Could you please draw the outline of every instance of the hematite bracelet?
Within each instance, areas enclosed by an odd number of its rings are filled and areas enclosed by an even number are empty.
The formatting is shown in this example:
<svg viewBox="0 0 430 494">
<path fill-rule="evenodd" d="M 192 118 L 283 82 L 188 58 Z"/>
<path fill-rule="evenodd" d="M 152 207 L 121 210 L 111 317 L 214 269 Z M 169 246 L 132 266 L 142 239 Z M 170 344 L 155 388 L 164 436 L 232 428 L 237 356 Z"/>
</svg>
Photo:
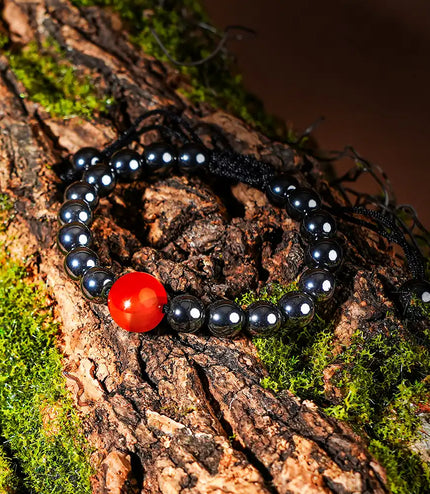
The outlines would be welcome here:
<svg viewBox="0 0 430 494">
<path fill-rule="evenodd" d="M 216 156 L 200 142 L 189 142 L 178 149 L 169 144 L 156 143 L 146 146 L 142 155 L 131 149 L 121 149 L 110 155 L 109 151 L 100 152 L 94 148 L 82 148 L 72 157 L 73 174 L 82 174 L 82 178 L 67 187 L 58 217 L 62 225 L 57 238 L 59 247 L 66 256 L 64 264 L 67 273 L 73 280 L 79 280 L 84 296 L 95 303 L 107 303 L 112 319 L 123 329 L 133 332 L 145 332 L 153 329 L 165 318 L 174 331 L 194 333 L 206 325 L 213 335 L 231 338 L 246 329 L 251 335 L 268 336 L 292 326 L 305 326 L 314 318 L 316 304 L 332 298 L 335 287 L 334 273 L 343 261 L 343 249 L 334 238 L 337 229 L 334 217 L 323 209 L 320 196 L 310 188 L 301 187 L 292 175 L 271 175 L 268 171 L 261 182 L 270 202 L 279 207 L 285 207 L 290 217 L 301 222 L 301 233 L 308 243 L 306 256 L 310 265 L 300 276 L 297 290 L 283 295 L 277 305 L 264 300 L 252 303 L 245 311 L 231 300 L 217 300 L 207 307 L 196 297 L 189 294 L 175 295 L 169 300 L 164 286 L 152 275 L 142 272 L 127 273 L 116 279 L 111 270 L 101 267 L 97 254 L 91 250 L 92 236 L 89 228 L 100 197 L 107 196 L 115 187 L 117 181 L 131 182 L 143 176 L 166 171 L 176 166 L 183 172 L 188 173 L 205 168 L 210 170 L 215 159 L 223 160 L 225 156 Z M 430 303 L 430 284 L 422 278 L 408 281 L 404 286 L 408 294 L 417 297 L 424 303 Z M 254 160 L 252 166 L 268 166 Z M 249 174 L 247 182 L 253 184 L 253 178 Z M 224 175 L 229 176 L 234 171 L 226 170 Z M 118 147 L 120 140 L 109 148 Z M 134 137 L 136 124 L 130 134 Z M 243 156 L 245 162 L 253 158 Z"/>
</svg>

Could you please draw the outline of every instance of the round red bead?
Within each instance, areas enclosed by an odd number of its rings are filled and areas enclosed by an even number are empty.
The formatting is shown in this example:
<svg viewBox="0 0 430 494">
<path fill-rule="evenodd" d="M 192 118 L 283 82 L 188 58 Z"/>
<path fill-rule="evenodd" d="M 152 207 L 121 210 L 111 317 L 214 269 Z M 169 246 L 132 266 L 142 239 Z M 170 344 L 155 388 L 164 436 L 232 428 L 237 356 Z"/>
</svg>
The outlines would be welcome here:
<svg viewBox="0 0 430 494">
<path fill-rule="evenodd" d="M 122 328 L 131 332 L 146 332 L 152 330 L 160 323 L 164 316 L 163 306 L 167 304 L 167 294 L 163 285 L 154 276 L 141 272 L 132 272 L 124 275 L 115 281 L 109 292 L 108 299 L 108 307 L 113 320 Z"/>
</svg>

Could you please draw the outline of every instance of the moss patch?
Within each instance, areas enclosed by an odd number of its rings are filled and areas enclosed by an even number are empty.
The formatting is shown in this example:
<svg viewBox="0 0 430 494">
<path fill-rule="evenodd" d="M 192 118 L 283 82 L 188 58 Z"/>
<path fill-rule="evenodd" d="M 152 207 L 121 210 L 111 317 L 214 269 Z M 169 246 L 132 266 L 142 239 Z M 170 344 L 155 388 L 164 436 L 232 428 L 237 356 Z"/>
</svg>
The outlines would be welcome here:
<svg viewBox="0 0 430 494">
<path fill-rule="evenodd" d="M 12 466 L 5 452 L 0 448 L 0 494 L 14 494 L 18 492 L 19 484 L 18 479 L 15 474 Z"/>
<path fill-rule="evenodd" d="M 317 377 L 318 373 L 322 371 L 328 360 L 331 352 L 327 340 L 332 338 L 332 332 L 323 319 L 316 315 L 311 324 L 303 328 L 290 331 L 285 331 L 280 335 L 264 338 L 254 338 L 254 343 L 271 376 L 263 379 L 262 385 L 277 392 L 283 389 L 287 389 L 303 397 L 313 398 L 315 389 L 322 387 Z M 241 306 L 245 307 L 255 301 L 264 299 L 276 303 L 284 294 L 297 289 L 297 283 L 292 283 L 287 286 L 274 283 L 263 288 L 258 295 L 253 292 L 248 292 L 236 300 Z M 319 337 L 319 361 L 312 361 L 312 365 L 304 365 L 304 358 L 310 361 L 310 347 Z"/>
<path fill-rule="evenodd" d="M 0 32 L 0 49 L 2 49 L 9 43 L 9 39 L 5 34 Z"/>
<path fill-rule="evenodd" d="M 13 204 L 8 195 L 0 193 L 0 233 L 6 230 L 6 229 L 13 217 L 12 208 L 13 210 Z"/>
<path fill-rule="evenodd" d="M 413 297 L 410 303 L 410 307 L 412 310 L 411 312 L 416 314 L 417 319 L 425 318 L 426 320 L 430 320 L 430 304 L 422 302 L 422 301 L 415 297 Z M 426 280 L 430 279 L 430 275 L 427 275 Z"/>
<path fill-rule="evenodd" d="M 430 493 L 430 468 L 410 447 L 416 440 L 421 427 L 420 413 L 429 411 L 430 389 L 430 352 L 428 347 L 412 335 L 405 336 L 400 334 L 388 315 L 384 325 L 374 334 L 366 334 L 360 330 L 354 335 L 352 344 L 333 356 L 334 338 L 330 324 L 317 317 L 314 323 L 303 329 L 285 333 L 277 337 L 253 339 L 259 353 L 271 376 L 263 380 L 262 385 L 277 391 L 287 389 L 301 397 L 315 401 L 327 414 L 348 422 L 357 432 L 368 440 L 370 450 L 386 468 L 390 487 L 395 494 Z M 276 303 L 285 291 L 290 291 L 292 287 L 283 288 L 267 289 L 258 297 L 253 293 L 247 294 L 237 301 L 245 306 L 259 298 L 264 298 Z"/>
<path fill-rule="evenodd" d="M 62 372 L 61 356 L 54 344 L 57 326 L 53 319 L 49 302 L 41 284 L 29 280 L 25 267 L 14 263 L 4 251 L 0 257 L 0 413 L 1 433 L 12 452 L 19 462 L 25 477 L 23 482 L 31 491 L 40 494 L 78 494 L 91 492 L 89 478 L 92 473 L 89 463 L 90 451 L 82 432 L 80 423 L 66 388 Z"/>
<path fill-rule="evenodd" d="M 102 95 L 101 91 L 95 89 L 93 77 L 79 71 L 68 62 L 64 53 L 54 41 L 50 40 L 39 46 L 35 43 L 31 43 L 26 47 L 18 49 L 11 49 L 6 52 L 12 70 L 25 88 L 25 92 L 21 94 L 21 98 L 27 98 L 43 106 L 46 111 L 53 117 L 69 118 L 76 116 L 91 118 L 96 114 L 106 111 L 107 107 L 113 102 L 109 96 Z"/>
<path fill-rule="evenodd" d="M 13 203 L 10 198 L 8 194 L 0 193 L 0 211 L 2 219 L 6 219 L 4 217 L 4 213 L 6 213 L 12 210 L 13 208 Z"/>
</svg>

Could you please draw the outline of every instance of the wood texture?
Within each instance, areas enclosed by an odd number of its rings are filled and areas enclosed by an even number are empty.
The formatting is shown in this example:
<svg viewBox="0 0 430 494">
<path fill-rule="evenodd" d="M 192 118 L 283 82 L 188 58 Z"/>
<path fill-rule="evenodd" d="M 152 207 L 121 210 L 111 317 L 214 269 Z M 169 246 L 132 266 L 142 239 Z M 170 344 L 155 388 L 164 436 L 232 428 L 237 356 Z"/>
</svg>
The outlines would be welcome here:
<svg viewBox="0 0 430 494">
<path fill-rule="evenodd" d="M 80 118 L 52 119 L 41 107 L 19 97 L 22 89 L 3 56 L 0 60 L 0 188 L 15 200 L 16 217 L 9 228 L 10 247 L 17 255 L 34 255 L 35 265 L 52 293 L 62 325 L 60 343 L 65 356 L 64 376 L 84 420 L 86 434 L 96 449 L 92 459 L 98 470 L 93 480 L 94 493 L 256 493 L 387 492 L 385 474 L 361 441 L 347 426 L 325 416 L 312 402 L 303 402 L 286 392 L 275 394 L 259 385 L 266 373 L 250 340 L 244 336 L 232 341 L 199 335 L 174 335 L 165 328 L 148 335 L 127 334 L 111 321 L 106 307 L 85 302 L 77 285 L 64 276 L 61 257 L 55 245 L 58 212 L 63 188 L 56 172 L 66 165 L 50 168 L 84 145 L 102 147 L 116 137 L 117 131 L 143 111 L 171 103 L 194 120 L 219 125 L 236 151 L 253 154 L 278 166 L 296 170 L 303 183 L 310 183 L 329 199 L 317 164 L 284 145 L 270 141 L 230 115 L 202 106 L 194 108 L 174 90 L 185 83 L 173 70 L 135 49 L 108 15 L 95 7 L 79 11 L 64 0 L 40 0 L 33 2 L 5 0 L 2 23 L 15 43 L 56 39 L 72 62 L 95 74 L 119 104 L 114 116 L 89 122 Z M 303 255 L 297 223 L 289 219 L 285 212 L 271 206 L 262 193 L 242 185 L 224 187 L 195 178 L 174 175 L 147 183 L 119 186 L 109 198 L 102 200 L 93 229 L 101 260 L 118 274 L 126 268 L 146 270 L 160 278 L 170 291 L 189 291 L 209 301 L 222 296 L 232 297 L 272 281 L 291 283 L 303 267 Z M 349 246 L 343 287 L 330 307 L 339 343 L 347 344 L 356 327 L 370 327 L 375 316 L 390 307 L 366 251 L 381 263 L 379 271 L 401 276 L 401 270 L 377 250 L 379 240 L 370 238 L 350 244 L 344 233 L 357 231 L 345 229 L 342 235 Z"/>
</svg>

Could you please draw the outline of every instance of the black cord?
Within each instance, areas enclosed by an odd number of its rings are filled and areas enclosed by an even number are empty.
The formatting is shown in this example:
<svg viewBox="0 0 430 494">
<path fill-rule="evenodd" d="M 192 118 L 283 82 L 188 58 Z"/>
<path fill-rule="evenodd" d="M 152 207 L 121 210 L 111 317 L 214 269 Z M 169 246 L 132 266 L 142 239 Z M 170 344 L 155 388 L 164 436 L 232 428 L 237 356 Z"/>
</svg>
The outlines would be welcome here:
<svg viewBox="0 0 430 494">
<path fill-rule="evenodd" d="M 270 180 L 275 176 L 275 172 L 272 166 L 267 163 L 258 160 L 252 156 L 248 155 L 244 155 L 230 151 L 214 151 L 208 166 L 208 170 L 215 176 L 245 183 L 249 185 L 260 189 L 264 189 Z"/>
<path fill-rule="evenodd" d="M 224 47 L 227 41 L 230 39 L 240 40 L 244 38 L 238 34 L 234 35 L 230 31 L 240 31 L 244 33 L 255 35 L 255 31 L 246 27 L 237 25 L 234 25 L 226 27 L 217 46 L 215 48 L 209 55 L 198 60 L 188 62 L 176 60 L 169 52 L 161 40 L 157 32 L 153 28 L 149 28 L 150 32 L 157 42 L 164 54 L 172 64 L 187 67 L 193 67 L 205 64 L 206 63 L 218 55 Z M 208 30 L 208 25 L 201 23 L 199 26 L 204 29 Z"/>
<path fill-rule="evenodd" d="M 183 142 L 192 142 L 204 145 L 188 120 L 171 108 L 149 111 L 139 116 L 121 137 L 105 148 L 102 152 L 106 157 L 110 157 L 115 151 L 136 140 L 143 134 L 154 130 L 168 135 L 171 139 L 175 138 Z M 219 151 L 210 149 L 204 146 L 210 155 L 210 159 L 207 167 L 210 173 L 220 178 L 225 178 L 229 180 L 239 181 L 260 189 L 264 189 L 270 179 L 274 177 L 275 172 L 272 166 L 249 155 L 245 155 L 229 150 Z M 149 125 L 139 128 L 142 122 L 154 116 L 163 118 L 162 123 Z"/>
<path fill-rule="evenodd" d="M 383 212 L 359 206 L 326 208 L 330 212 L 346 221 L 365 227 L 377 233 L 391 242 L 400 246 L 403 250 L 414 278 L 421 280 L 425 278 L 425 261 L 416 243 L 411 244 L 407 241 L 403 223 L 389 209 L 387 203 L 388 195 L 385 193 L 384 204 L 379 205 L 383 208 Z M 138 140 L 141 135 L 147 132 L 156 131 L 172 140 L 176 139 L 182 142 L 192 142 L 204 145 L 188 120 L 182 116 L 173 108 L 169 108 L 149 111 L 139 116 L 126 132 L 118 139 L 103 150 L 103 154 L 108 157 L 118 149 L 133 141 Z M 230 149 L 226 150 L 210 149 L 205 146 L 210 156 L 206 169 L 214 176 L 237 182 L 241 182 L 261 190 L 266 188 L 271 179 L 275 177 L 275 169 L 269 164 L 259 160 L 252 156 L 238 153 Z M 162 117 L 162 123 L 148 125 L 139 129 L 140 124 L 151 117 Z M 358 215 L 372 219 L 374 223 L 354 217 Z"/>
<path fill-rule="evenodd" d="M 108 158 L 116 151 L 129 144 L 134 141 L 136 141 L 145 133 L 152 131 L 158 131 L 161 135 L 169 137 L 170 139 L 189 140 L 189 136 L 181 129 L 181 124 L 188 130 L 192 139 L 198 142 L 202 142 L 192 130 L 187 128 L 188 125 L 183 118 L 179 117 L 175 109 L 169 108 L 148 111 L 139 116 L 125 132 L 115 141 L 102 150 L 102 154 Z M 140 124 L 151 117 L 163 117 L 162 123 L 145 126 L 139 129 Z"/>
<path fill-rule="evenodd" d="M 330 212 L 349 222 L 363 226 L 377 233 L 385 238 L 389 241 L 398 245 L 403 249 L 409 266 L 414 278 L 421 280 L 425 279 L 425 261 L 421 253 L 417 247 L 408 243 L 405 235 L 398 223 L 397 217 L 392 213 L 385 212 L 385 213 L 360 207 L 337 207 L 335 208 L 328 208 Z M 355 218 L 354 214 L 368 217 L 374 220 L 378 224 L 374 224 Z"/>
</svg>

